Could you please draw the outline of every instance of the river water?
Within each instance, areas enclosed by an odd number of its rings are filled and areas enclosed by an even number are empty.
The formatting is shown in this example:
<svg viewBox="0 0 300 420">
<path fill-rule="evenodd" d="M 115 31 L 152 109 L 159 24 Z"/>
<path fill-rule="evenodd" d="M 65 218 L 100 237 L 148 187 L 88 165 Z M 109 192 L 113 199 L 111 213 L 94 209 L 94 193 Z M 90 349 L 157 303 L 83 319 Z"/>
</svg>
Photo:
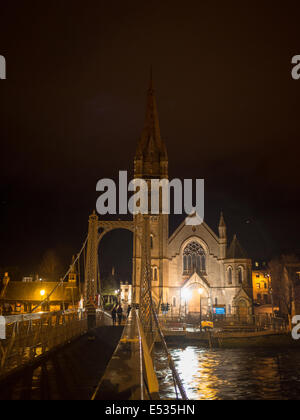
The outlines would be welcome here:
<svg viewBox="0 0 300 420">
<path fill-rule="evenodd" d="M 190 400 L 195 400 L 295 400 L 300 400 L 300 350 L 295 348 L 291 349 L 216 349 L 212 350 L 198 346 L 170 347 L 169 348 Z M 175 399 L 176 395 L 174 389 L 172 376 L 170 370 L 166 366 L 166 358 L 162 349 L 156 349 L 156 366 L 161 388 L 161 399 Z"/>
</svg>

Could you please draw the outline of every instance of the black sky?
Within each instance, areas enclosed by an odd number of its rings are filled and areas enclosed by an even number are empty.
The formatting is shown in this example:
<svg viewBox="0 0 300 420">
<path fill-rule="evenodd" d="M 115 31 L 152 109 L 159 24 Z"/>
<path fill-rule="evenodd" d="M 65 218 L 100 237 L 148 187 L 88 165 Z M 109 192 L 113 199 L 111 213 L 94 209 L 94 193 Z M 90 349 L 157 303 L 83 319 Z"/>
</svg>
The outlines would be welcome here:
<svg viewBox="0 0 300 420">
<path fill-rule="evenodd" d="M 291 58 L 300 53 L 299 36 L 300 5 L 295 1 L 176 2 L 74 1 L 11 1 L 0 4 L 0 53 L 7 59 L 7 81 L 0 80 L 0 127 L 1 149 L 0 208 L 0 266 L 19 265 L 25 273 L 35 270 L 44 252 L 51 247 L 57 249 L 66 265 L 72 253 L 77 252 L 86 235 L 88 217 L 96 202 L 95 182 L 104 177 L 115 177 L 119 170 L 131 169 L 136 145 L 143 123 L 149 68 L 152 63 L 162 134 L 168 146 L 171 177 L 206 178 L 206 221 L 216 230 L 220 209 L 224 211 L 231 238 L 235 231 L 252 258 L 269 258 L 273 255 L 299 248 L 299 139 L 300 82 L 291 78 Z M 130 272 L 125 257 L 116 260 L 113 235 L 106 239 L 105 268 L 115 264 L 121 274 Z M 130 236 L 123 233 L 119 235 L 120 251 L 130 258 Z M 171 231 L 178 221 L 171 220 Z"/>
</svg>

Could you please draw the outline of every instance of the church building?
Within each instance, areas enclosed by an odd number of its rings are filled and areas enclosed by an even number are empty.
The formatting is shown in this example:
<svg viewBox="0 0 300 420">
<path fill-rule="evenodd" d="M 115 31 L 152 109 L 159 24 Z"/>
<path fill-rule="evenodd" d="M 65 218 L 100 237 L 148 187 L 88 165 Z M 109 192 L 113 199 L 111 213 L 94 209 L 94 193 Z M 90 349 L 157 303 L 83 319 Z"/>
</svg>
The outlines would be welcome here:
<svg viewBox="0 0 300 420">
<path fill-rule="evenodd" d="M 167 303 L 171 306 L 173 314 L 199 314 L 201 301 L 202 315 L 217 314 L 238 315 L 242 317 L 247 317 L 253 313 L 252 266 L 251 261 L 240 244 L 236 235 L 229 244 L 228 240 L 225 218 L 221 212 L 219 223 L 218 235 L 204 222 L 197 226 L 191 226 L 183 222 L 170 237 L 169 234 L 169 216 L 165 214 L 152 215 L 150 219 L 151 241 L 152 289 L 153 296 L 156 302 Z M 134 164 L 134 171 L 135 177 L 147 180 L 168 178 L 168 155 L 165 143 L 161 137 L 157 107 L 152 80 L 148 90 L 146 114 L 144 128 L 137 147 Z M 138 236 L 134 235 L 133 262 L 133 294 L 138 297 L 141 274 L 141 246 Z M 136 224 L 140 222 L 141 214 L 133 217 Z"/>
</svg>

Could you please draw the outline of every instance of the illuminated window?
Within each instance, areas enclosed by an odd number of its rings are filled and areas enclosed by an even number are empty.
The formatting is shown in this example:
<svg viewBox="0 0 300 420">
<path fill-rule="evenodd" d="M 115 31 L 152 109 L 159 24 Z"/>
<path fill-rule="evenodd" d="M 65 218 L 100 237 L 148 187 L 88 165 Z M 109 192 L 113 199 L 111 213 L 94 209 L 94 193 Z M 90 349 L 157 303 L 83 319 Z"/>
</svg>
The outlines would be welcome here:
<svg viewBox="0 0 300 420">
<path fill-rule="evenodd" d="M 156 267 L 152 267 L 151 273 L 152 275 L 152 281 L 158 281 L 158 268 Z"/>
<path fill-rule="evenodd" d="M 153 235 L 151 235 L 150 238 L 150 246 L 152 250 L 153 248 L 154 242 L 153 238 L 154 240 Z"/>
<path fill-rule="evenodd" d="M 260 289 L 260 283 L 257 283 L 256 285 L 257 289 Z"/>
<path fill-rule="evenodd" d="M 238 270 L 238 282 L 239 284 L 243 284 L 243 271 L 242 267 L 239 267 Z"/>
<path fill-rule="evenodd" d="M 231 285 L 232 285 L 232 269 L 230 266 L 228 269 L 228 274 L 227 272 L 228 278 L 228 284 Z"/>
<path fill-rule="evenodd" d="M 205 252 L 201 245 L 199 243 L 195 242 L 190 242 L 186 247 L 183 254 L 183 265 L 184 271 L 190 274 L 194 272 L 201 273 L 205 273 L 206 271 L 206 261 Z"/>
</svg>

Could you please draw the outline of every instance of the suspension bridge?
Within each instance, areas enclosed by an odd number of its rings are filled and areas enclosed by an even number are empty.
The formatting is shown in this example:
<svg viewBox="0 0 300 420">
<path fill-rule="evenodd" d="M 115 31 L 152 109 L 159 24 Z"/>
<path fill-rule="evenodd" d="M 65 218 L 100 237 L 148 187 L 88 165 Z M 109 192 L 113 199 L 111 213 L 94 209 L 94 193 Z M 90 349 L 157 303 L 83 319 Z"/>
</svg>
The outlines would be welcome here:
<svg viewBox="0 0 300 420">
<path fill-rule="evenodd" d="M 0 340 L 0 399 L 80 399 L 103 400 L 159 400 L 160 384 L 155 370 L 154 353 L 155 343 L 159 342 L 165 352 L 167 367 L 172 377 L 175 395 L 178 400 L 187 400 L 187 395 L 166 343 L 158 315 L 161 302 L 154 302 L 151 287 L 151 251 L 150 216 L 144 215 L 138 221 L 118 221 L 108 222 L 100 221 L 94 211 L 89 220 L 88 235 L 67 273 L 47 296 L 27 314 L 6 317 L 6 340 Z M 99 243 L 106 233 L 115 229 L 127 229 L 134 233 L 141 245 L 141 277 L 133 289 L 133 308 L 124 328 L 112 326 L 111 317 L 102 307 L 98 251 Z M 78 308 L 55 312 L 40 312 L 43 305 L 64 282 L 75 265 L 84 272 L 84 293 L 83 300 Z"/>
</svg>

